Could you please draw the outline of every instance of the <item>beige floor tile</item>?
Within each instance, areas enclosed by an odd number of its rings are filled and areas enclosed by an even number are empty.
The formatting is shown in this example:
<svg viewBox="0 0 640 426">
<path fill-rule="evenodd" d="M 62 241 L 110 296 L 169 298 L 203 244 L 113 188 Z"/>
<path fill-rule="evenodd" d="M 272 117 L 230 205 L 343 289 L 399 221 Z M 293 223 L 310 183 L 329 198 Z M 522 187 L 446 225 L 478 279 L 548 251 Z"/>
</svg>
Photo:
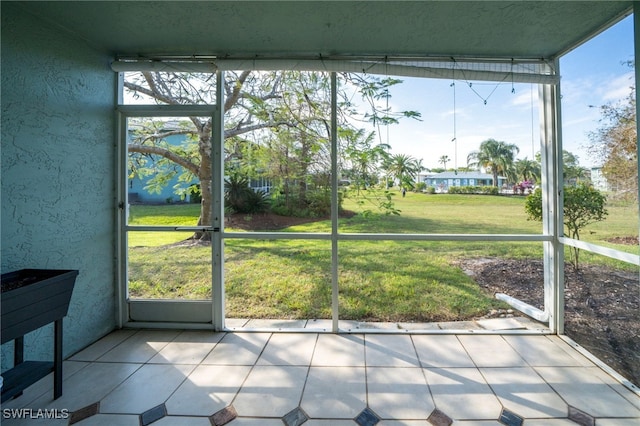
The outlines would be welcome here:
<svg viewBox="0 0 640 426">
<path fill-rule="evenodd" d="M 628 401 L 633 405 L 640 410 L 640 394 L 634 392 L 630 389 L 615 379 L 609 374 L 602 370 L 598 368 L 591 368 L 590 370 L 601 380 L 615 390 Z"/>
<path fill-rule="evenodd" d="M 415 348 L 409 335 L 381 334 L 369 334 L 365 336 L 365 358 L 367 366 L 379 366 L 414 367 L 419 366 Z"/>
<path fill-rule="evenodd" d="M 68 360 L 79 361 L 94 361 L 136 333 L 136 330 L 123 330 L 114 331 L 91 345 L 72 356 Z"/>
<path fill-rule="evenodd" d="M 157 421 L 152 423 L 153 426 L 211 426 L 211 423 L 208 417 L 171 416 L 167 416 Z"/>
<path fill-rule="evenodd" d="M 211 351 L 220 340 L 224 337 L 225 333 L 217 333 L 197 331 L 187 331 L 183 332 L 161 349 L 148 363 L 165 363 L 188 364 L 199 364 Z"/>
<path fill-rule="evenodd" d="M 231 421 L 233 422 L 228 425 L 233 426 L 282 426 L 284 422 L 280 419 L 266 419 L 244 418 L 239 417 Z M 308 421 L 305 425 L 306 426 L 308 425 Z"/>
<path fill-rule="evenodd" d="M 324 419 L 354 419 L 366 406 L 366 384 L 365 369 L 361 367 L 311 367 L 309 373 L 302 400 L 301 407 L 311 418 Z"/>
<path fill-rule="evenodd" d="M 459 335 L 459 339 L 471 358 L 478 367 L 509 367 L 526 366 L 527 364 L 523 358 L 506 342 L 502 336 L 496 335 Z"/>
<path fill-rule="evenodd" d="M 228 333 L 223 337 L 209 354 L 202 362 L 204 364 L 227 365 L 253 365 L 259 357 L 272 333 Z"/>
<path fill-rule="evenodd" d="M 521 417 L 532 418 L 549 418 L 566 416 L 568 412 L 568 406 L 542 378 L 530 367 L 513 367 L 511 368 L 481 368 L 480 370 L 486 380 L 505 408 Z"/>
<path fill-rule="evenodd" d="M 140 417 L 137 415 L 109 414 L 97 414 L 73 425 L 80 426 L 140 426 Z M 155 426 L 159 425 L 159 423 L 154 423 Z"/>
<path fill-rule="evenodd" d="M 365 366 L 364 337 L 362 334 L 344 334 L 340 335 L 330 334 L 319 334 L 312 362 L 312 366 Z"/>
<path fill-rule="evenodd" d="M 640 416 L 635 418 L 620 419 L 608 418 L 602 418 L 596 420 L 596 426 L 638 426 L 640 423 Z M 571 426 L 575 426 L 575 422 L 574 424 Z M 542 426 L 541 424 L 536 426 Z"/>
<path fill-rule="evenodd" d="M 186 379 L 169 398 L 166 402 L 167 411 L 168 415 L 185 415 L 210 416 L 227 406 L 231 404 L 250 371 L 251 366 L 231 366 L 201 365 L 196 367 Z"/>
<path fill-rule="evenodd" d="M 140 414 L 166 401 L 186 378 L 195 367 L 194 365 L 158 364 L 146 364 L 118 386 L 105 398 L 100 403 L 100 413 Z"/>
<path fill-rule="evenodd" d="M 598 376 L 596 367 L 536 367 L 535 369 L 552 388 L 570 405 L 595 417 L 640 417 L 640 410 L 624 398 L 612 388 L 603 382 Z"/>
<path fill-rule="evenodd" d="M 69 420 L 68 418 L 47 419 L 43 418 L 2 418 L 2 425 L 5 426 L 68 426 Z"/>
<path fill-rule="evenodd" d="M 274 333 L 270 339 L 257 363 L 259 365 L 298 365 L 307 366 L 310 364 L 316 344 L 318 335 L 314 333 Z"/>
<path fill-rule="evenodd" d="M 427 420 L 386 420 L 382 419 L 376 426 L 430 426 L 430 423 L 427 422 Z"/>
<path fill-rule="evenodd" d="M 300 405 L 303 390 L 307 376 L 308 367 L 288 366 L 255 366 L 247 378 L 242 388 L 234 400 L 233 405 L 239 416 L 248 417 L 282 417 Z"/>
<path fill-rule="evenodd" d="M 591 367 L 595 365 L 592 361 L 578 351 L 575 347 L 571 345 L 560 337 L 555 335 L 547 335 L 546 338 L 566 352 L 579 363 L 579 365 L 587 367 Z"/>
<path fill-rule="evenodd" d="M 432 393 L 436 407 L 452 419 L 457 420 L 471 419 L 478 420 L 490 420 L 499 418 L 502 408 L 500 402 L 486 383 L 478 370 L 474 368 L 426 368 L 425 372 L 428 384 Z"/>
<path fill-rule="evenodd" d="M 411 337 L 414 343 L 420 362 L 423 367 L 475 367 L 475 365 L 458 339 L 456 335 L 413 335 Z"/>
<path fill-rule="evenodd" d="M 118 362 L 141 363 L 147 362 L 154 356 L 181 332 L 177 330 L 142 330 L 137 332 L 98 358 L 99 362 Z"/>
<path fill-rule="evenodd" d="M 120 363 L 93 363 L 80 370 L 82 374 L 74 374 L 64 381 L 63 388 L 63 395 L 54 402 L 52 393 L 46 393 L 33 403 L 33 407 L 52 408 L 63 408 L 74 411 L 94 403 L 100 401 L 104 398 L 125 380 L 137 371 L 141 366 L 140 364 Z"/>
<path fill-rule="evenodd" d="M 381 419 L 426 419 L 435 408 L 422 368 L 407 368 L 373 367 L 366 368 L 367 376 L 368 405 Z"/>
<path fill-rule="evenodd" d="M 512 335 L 503 337 L 525 360 L 529 365 L 536 366 L 579 366 L 584 365 L 551 340 L 546 336 L 538 336 Z"/>
</svg>

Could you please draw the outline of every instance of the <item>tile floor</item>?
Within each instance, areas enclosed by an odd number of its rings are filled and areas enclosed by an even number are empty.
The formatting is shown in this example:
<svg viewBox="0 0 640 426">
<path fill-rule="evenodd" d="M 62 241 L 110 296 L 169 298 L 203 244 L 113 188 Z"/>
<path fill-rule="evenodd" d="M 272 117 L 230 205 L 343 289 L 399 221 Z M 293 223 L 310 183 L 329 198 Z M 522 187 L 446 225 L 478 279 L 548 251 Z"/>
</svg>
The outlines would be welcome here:
<svg viewBox="0 0 640 426">
<path fill-rule="evenodd" d="M 120 330 L 112 333 L 65 361 L 63 397 L 52 402 L 52 378 L 47 377 L 26 390 L 22 396 L 2 404 L 2 425 L 42 425 L 122 426 L 151 424 L 155 426 L 210 425 L 346 425 L 526 425 L 640 425 L 640 396 L 620 384 L 558 337 L 541 335 L 514 335 L 364 334 L 211 332 L 170 330 Z M 10 418 L 12 413 L 28 415 L 29 419 Z M 52 414 L 59 419 L 36 418 Z"/>
</svg>

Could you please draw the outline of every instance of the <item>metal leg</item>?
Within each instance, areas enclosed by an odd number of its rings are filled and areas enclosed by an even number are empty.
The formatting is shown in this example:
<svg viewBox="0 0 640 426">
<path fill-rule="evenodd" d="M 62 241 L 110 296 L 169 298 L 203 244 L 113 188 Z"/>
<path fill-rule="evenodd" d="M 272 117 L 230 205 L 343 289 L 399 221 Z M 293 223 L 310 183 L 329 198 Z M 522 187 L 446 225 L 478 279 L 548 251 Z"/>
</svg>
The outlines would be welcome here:
<svg viewBox="0 0 640 426">
<path fill-rule="evenodd" d="M 20 336 L 14 340 L 14 367 L 20 364 L 24 361 L 24 336 Z M 15 398 L 20 396 L 24 393 L 20 392 L 13 397 Z"/>
<path fill-rule="evenodd" d="M 54 399 L 58 399 L 62 394 L 62 352 L 63 330 L 63 323 L 62 319 L 60 319 L 55 321 L 54 326 L 54 340 L 55 338 L 54 347 Z"/>
</svg>

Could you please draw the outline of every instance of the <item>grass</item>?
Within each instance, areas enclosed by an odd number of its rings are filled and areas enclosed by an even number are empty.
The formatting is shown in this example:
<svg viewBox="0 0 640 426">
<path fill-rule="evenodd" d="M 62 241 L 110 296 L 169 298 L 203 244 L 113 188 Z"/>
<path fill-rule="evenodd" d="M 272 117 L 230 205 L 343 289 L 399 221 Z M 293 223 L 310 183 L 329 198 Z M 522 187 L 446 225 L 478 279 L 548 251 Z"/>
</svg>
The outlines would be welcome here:
<svg viewBox="0 0 640 426">
<path fill-rule="evenodd" d="M 341 319 L 389 321 L 436 321 L 457 320 L 475 317 L 502 305 L 490 295 L 486 294 L 455 264 L 460 259 L 477 257 L 542 258 L 542 243 L 502 242 L 498 243 L 439 241 L 340 241 L 339 246 L 339 306 Z M 329 241 L 307 240 L 261 240 L 229 239 L 225 242 L 225 287 L 227 316 L 255 318 L 331 318 L 331 247 Z M 405 198 L 395 197 L 396 207 L 402 211 L 401 216 L 387 216 L 382 214 L 358 215 L 339 221 L 340 232 L 439 233 L 499 233 L 506 234 L 541 233 L 541 223 L 526 220 L 523 198 L 461 195 L 429 195 L 409 193 Z M 209 247 L 173 244 L 184 239 L 188 234 L 169 232 L 130 232 L 129 268 L 131 296 L 139 298 L 203 299 L 211 297 L 211 252 Z M 593 242 L 637 253 L 638 247 L 605 243 L 612 236 L 637 235 L 637 214 L 629 216 L 633 207 L 611 206 L 606 222 L 592 225 L 584 233 Z M 168 205 L 164 206 L 131 206 L 130 223 L 141 225 L 195 225 L 199 212 L 198 205 Z M 331 221 L 325 220 L 286 228 L 283 232 L 329 232 Z M 624 268 L 620 263 L 582 252 L 582 261 Z M 353 198 L 346 198 L 344 208 L 358 212 L 359 207 Z"/>
</svg>

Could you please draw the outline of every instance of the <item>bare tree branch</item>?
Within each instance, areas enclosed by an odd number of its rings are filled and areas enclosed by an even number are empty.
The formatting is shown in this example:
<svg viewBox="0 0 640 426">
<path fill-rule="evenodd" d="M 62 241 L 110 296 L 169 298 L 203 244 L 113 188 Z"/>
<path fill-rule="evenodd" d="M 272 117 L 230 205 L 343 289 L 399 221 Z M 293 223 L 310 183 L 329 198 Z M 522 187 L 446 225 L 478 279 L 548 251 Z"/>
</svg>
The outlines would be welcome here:
<svg viewBox="0 0 640 426">
<path fill-rule="evenodd" d="M 231 93 L 227 98 L 225 102 L 224 109 L 226 111 L 236 104 L 240 96 L 242 87 L 243 87 L 244 83 L 252 71 L 248 70 L 244 70 L 240 75 L 232 88 Z"/>
<path fill-rule="evenodd" d="M 167 149 L 161 147 L 155 146 L 135 144 L 128 144 L 128 152 L 133 153 L 131 152 L 146 154 L 153 154 L 161 156 L 185 168 L 195 175 L 198 175 L 199 170 L 199 166 L 189 161 L 177 154 Z"/>
</svg>

